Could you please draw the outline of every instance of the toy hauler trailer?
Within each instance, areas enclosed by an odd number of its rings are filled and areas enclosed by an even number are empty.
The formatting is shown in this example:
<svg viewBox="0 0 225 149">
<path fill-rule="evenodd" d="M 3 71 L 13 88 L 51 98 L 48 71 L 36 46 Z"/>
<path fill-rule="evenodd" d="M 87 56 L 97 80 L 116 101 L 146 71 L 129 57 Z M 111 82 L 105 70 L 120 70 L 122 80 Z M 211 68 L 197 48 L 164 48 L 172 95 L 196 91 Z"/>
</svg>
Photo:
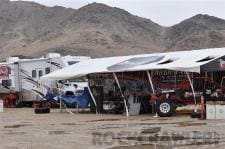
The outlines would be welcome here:
<svg viewBox="0 0 225 149">
<path fill-rule="evenodd" d="M 17 100 L 20 102 L 24 102 L 31 103 L 35 101 L 40 100 L 40 97 L 34 91 L 38 91 L 43 92 L 39 89 L 44 89 L 53 88 L 57 86 L 57 81 L 51 80 L 49 80 L 45 81 L 43 86 L 40 82 L 40 77 L 47 74 L 65 67 L 78 62 L 84 60 L 90 59 L 90 57 L 80 56 L 69 56 L 71 55 L 63 56 L 59 55 L 61 54 L 55 53 L 49 53 L 45 57 L 30 59 L 20 59 L 17 57 L 9 57 L 7 61 L 3 63 L 0 63 L 0 95 L 4 98 L 6 98 L 11 92 L 16 93 L 19 99 Z M 42 86 L 43 88 L 39 88 Z"/>
</svg>

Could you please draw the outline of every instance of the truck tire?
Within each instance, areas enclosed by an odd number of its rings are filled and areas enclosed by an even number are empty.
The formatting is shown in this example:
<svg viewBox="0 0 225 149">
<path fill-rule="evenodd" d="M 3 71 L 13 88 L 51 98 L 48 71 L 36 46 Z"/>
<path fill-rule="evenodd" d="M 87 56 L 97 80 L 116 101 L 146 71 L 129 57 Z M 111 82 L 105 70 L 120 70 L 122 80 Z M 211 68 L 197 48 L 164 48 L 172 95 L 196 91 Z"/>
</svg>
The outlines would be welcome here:
<svg viewBox="0 0 225 149">
<path fill-rule="evenodd" d="M 172 116 L 175 112 L 175 107 L 173 102 L 169 99 L 165 99 L 165 100 L 158 101 L 156 105 L 156 110 L 157 114 L 161 117 L 167 117 Z"/>
<path fill-rule="evenodd" d="M 50 113 L 50 108 L 35 108 L 34 111 L 35 114 L 45 114 Z"/>
</svg>

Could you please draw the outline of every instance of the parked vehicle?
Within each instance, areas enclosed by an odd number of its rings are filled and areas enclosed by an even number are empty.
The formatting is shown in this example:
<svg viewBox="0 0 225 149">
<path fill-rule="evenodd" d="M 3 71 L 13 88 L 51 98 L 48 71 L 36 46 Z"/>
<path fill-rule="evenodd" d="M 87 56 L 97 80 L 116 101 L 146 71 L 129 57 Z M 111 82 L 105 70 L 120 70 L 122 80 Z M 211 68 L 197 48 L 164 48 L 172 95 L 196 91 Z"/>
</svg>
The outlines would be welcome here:
<svg viewBox="0 0 225 149">
<path fill-rule="evenodd" d="M 9 57 L 6 62 L 2 63 L 0 63 L 0 96 L 4 97 L 6 98 L 9 94 L 10 93 L 14 92 L 18 97 L 17 102 L 16 100 L 17 105 L 22 102 L 23 103 L 32 103 L 36 101 L 40 100 L 41 97 L 37 94 L 41 93 L 46 92 L 48 91 L 45 91 L 51 88 L 57 87 L 57 81 L 51 80 L 45 81 L 44 83 L 40 81 L 40 77 L 44 75 L 78 62 L 83 60 L 90 59 L 90 57 L 80 56 L 69 56 L 71 55 L 63 56 L 59 55 L 61 54 L 55 53 L 50 53 L 45 56 L 45 57 L 29 59 L 21 59 L 17 57 Z"/>
<path fill-rule="evenodd" d="M 201 96 L 204 96 L 205 100 L 208 101 L 218 101 L 225 100 L 224 94 L 225 92 L 225 88 L 222 84 L 215 81 L 208 77 L 195 77 L 191 78 L 192 82 L 193 82 L 194 94 L 191 88 L 191 86 L 187 78 L 184 78 L 175 85 L 171 84 L 163 82 L 165 83 L 157 82 L 155 79 L 154 83 L 157 87 L 156 90 L 157 91 L 155 94 L 151 94 L 151 102 L 157 103 L 156 104 L 156 112 L 157 112 L 159 116 L 164 117 L 170 116 L 174 114 L 176 108 L 181 106 L 190 105 L 195 105 L 195 101 L 198 105 L 200 102 Z"/>
</svg>

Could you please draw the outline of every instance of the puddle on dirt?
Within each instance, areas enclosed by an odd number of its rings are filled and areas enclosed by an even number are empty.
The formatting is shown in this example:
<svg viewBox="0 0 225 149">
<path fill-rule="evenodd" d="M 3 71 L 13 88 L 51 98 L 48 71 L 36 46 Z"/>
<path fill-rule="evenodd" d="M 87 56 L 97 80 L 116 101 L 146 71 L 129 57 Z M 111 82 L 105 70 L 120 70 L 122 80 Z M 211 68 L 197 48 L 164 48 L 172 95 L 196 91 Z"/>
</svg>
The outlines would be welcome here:
<svg viewBox="0 0 225 149">
<path fill-rule="evenodd" d="M 24 124 L 31 124 L 33 122 L 29 122 L 28 122 L 25 121 L 20 123 Z"/>
<path fill-rule="evenodd" d="M 90 130 L 102 129 L 106 129 L 121 128 L 125 128 L 140 127 L 146 127 L 153 126 L 157 126 L 160 124 L 156 123 L 132 123 L 131 121 L 131 123 L 115 124 L 105 124 L 97 126 L 94 128 L 87 129 Z M 155 131 L 153 130 L 147 130 L 150 131 Z M 151 127 L 150 129 L 152 129 Z"/>
<path fill-rule="evenodd" d="M 105 129 L 118 128 L 123 128 L 127 126 L 126 124 L 107 124 L 99 126 L 98 125 L 98 129 Z"/>
<path fill-rule="evenodd" d="M 132 122 L 125 124 L 108 124 L 97 126 L 96 125 L 97 129 L 108 129 L 119 128 L 123 128 L 127 127 L 125 128 L 140 127 L 146 127 L 153 126 L 153 128 L 156 128 L 154 129 L 150 128 L 142 131 L 144 132 L 142 133 L 154 133 L 158 132 L 158 129 L 160 129 L 159 132 L 161 129 L 161 127 L 154 127 L 154 126 L 167 125 L 174 125 L 175 127 L 179 127 L 196 126 L 207 125 L 207 123 L 190 123 L 194 121 L 189 121 L 185 122 L 179 122 L 163 123 L 136 123 Z M 90 130 L 95 130 L 96 128 L 94 129 L 87 129 Z M 72 123 L 71 125 L 73 125 Z M 75 123 L 74 125 L 76 125 Z"/>
<path fill-rule="evenodd" d="M 48 131 L 48 134 L 51 135 L 57 135 L 68 134 L 64 131 Z"/>
<path fill-rule="evenodd" d="M 142 145 L 138 145 L 128 146 L 124 146 L 109 148 L 112 149 L 171 149 L 174 147 L 160 145 L 154 144 L 149 144 L 145 145 L 146 144 Z"/>
<path fill-rule="evenodd" d="M 92 132 L 92 135 L 96 136 L 100 136 L 104 134 L 101 132 L 99 132 L 95 131 L 97 132 Z"/>
<path fill-rule="evenodd" d="M 119 121 L 124 119 L 97 119 L 99 120 L 95 120 L 85 121 L 86 122 L 96 122 L 109 121 Z"/>
<path fill-rule="evenodd" d="M 148 118 L 140 120 L 141 121 L 147 121 L 156 120 L 163 121 L 170 120 L 172 119 L 161 117 L 156 118 L 154 117 L 150 117 L 152 118 Z"/>
<path fill-rule="evenodd" d="M 157 123 L 128 123 L 128 127 L 132 127 L 141 126 L 149 126 L 152 125 L 150 126 L 155 125 L 160 125 Z"/>
<path fill-rule="evenodd" d="M 86 124 L 74 123 L 61 123 L 61 125 L 71 126 L 84 125 Z"/>
<path fill-rule="evenodd" d="M 33 126 L 30 124 L 16 124 L 12 125 L 4 126 L 4 128 L 17 128 L 29 126 Z"/>
<path fill-rule="evenodd" d="M 193 126 L 197 126 L 206 125 L 208 124 L 204 122 L 202 123 L 193 123 L 193 121 L 189 121 L 185 122 L 175 122 L 165 123 L 167 122 L 163 123 L 159 122 L 161 123 L 130 123 L 129 126 L 138 126 L 153 125 L 177 125 L 177 127 L 182 127 Z"/>
<path fill-rule="evenodd" d="M 113 129 L 118 128 L 123 128 L 121 127 L 113 126 L 110 126 L 106 127 L 98 127 L 98 129 L 112 129 L 115 128 Z"/>
<path fill-rule="evenodd" d="M 157 120 L 161 121 L 170 120 L 172 119 L 168 118 L 157 118 Z"/>
<path fill-rule="evenodd" d="M 10 135 L 26 135 L 28 133 L 24 132 L 8 132 L 3 134 Z"/>
<path fill-rule="evenodd" d="M 92 131 L 97 129 L 101 130 L 102 128 L 102 130 L 106 129 L 110 129 L 123 128 L 128 126 L 125 124 L 106 124 L 104 125 L 96 126 L 95 128 L 91 128 L 86 130 Z"/>
<path fill-rule="evenodd" d="M 153 122 L 149 123 L 145 122 L 141 123 L 129 123 L 129 126 L 142 126 L 149 125 L 147 126 L 152 125 L 180 125 L 184 124 L 182 125 L 186 124 L 190 124 L 191 122 L 191 125 L 193 121 L 187 121 L 185 122 L 157 122 L 151 123 Z"/>
<path fill-rule="evenodd" d="M 159 133 L 157 132 L 161 131 L 161 127 L 152 127 L 154 128 L 144 129 L 140 132 L 142 133 L 140 134 L 146 134 Z"/>
<path fill-rule="evenodd" d="M 130 127 L 143 126 L 154 126 L 157 125 L 155 126 L 162 125 L 174 124 L 178 124 L 176 123 L 128 123 L 129 128 Z"/>
<path fill-rule="evenodd" d="M 178 127 L 182 127 L 193 126 L 203 126 L 208 124 L 204 122 L 205 123 L 191 123 L 181 122 L 176 124 L 178 124 L 177 128 Z"/>
<path fill-rule="evenodd" d="M 156 117 L 153 117 L 149 118 L 142 119 L 139 121 L 149 121 L 154 120 L 163 121 L 172 120 L 169 118 L 162 117 L 154 118 Z"/>
<path fill-rule="evenodd" d="M 11 132 L 7 132 L 3 134 L 10 135 L 39 135 L 37 136 L 44 135 L 60 135 L 69 134 L 64 131 L 40 131 L 26 132 L 15 132 L 9 131 Z"/>
<path fill-rule="evenodd" d="M 156 120 L 153 118 L 149 118 L 147 119 L 143 119 L 139 121 L 147 121 Z"/>
</svg>

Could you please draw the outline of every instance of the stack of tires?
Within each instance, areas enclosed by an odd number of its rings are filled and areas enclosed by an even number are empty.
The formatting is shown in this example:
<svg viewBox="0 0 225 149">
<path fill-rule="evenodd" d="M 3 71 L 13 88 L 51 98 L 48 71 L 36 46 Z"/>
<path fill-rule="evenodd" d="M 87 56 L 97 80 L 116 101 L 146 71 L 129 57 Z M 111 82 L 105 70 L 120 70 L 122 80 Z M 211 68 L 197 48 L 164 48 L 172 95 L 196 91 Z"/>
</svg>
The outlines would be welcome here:
<svg viewBox="0 0 225 149">
<path fill-rule="evenodd" d="M 36 114 L 45 114 L 50 113 L 50 106 L 45 105 L 38 103 L 34 103 L 33 106 L 35 115 Z"/>
<path fill-rule="evenodd" d="M 50 113 L 50 108 L 35 108 L 34 111 L 35 114 L 43 114 Z"/>
</svg>

